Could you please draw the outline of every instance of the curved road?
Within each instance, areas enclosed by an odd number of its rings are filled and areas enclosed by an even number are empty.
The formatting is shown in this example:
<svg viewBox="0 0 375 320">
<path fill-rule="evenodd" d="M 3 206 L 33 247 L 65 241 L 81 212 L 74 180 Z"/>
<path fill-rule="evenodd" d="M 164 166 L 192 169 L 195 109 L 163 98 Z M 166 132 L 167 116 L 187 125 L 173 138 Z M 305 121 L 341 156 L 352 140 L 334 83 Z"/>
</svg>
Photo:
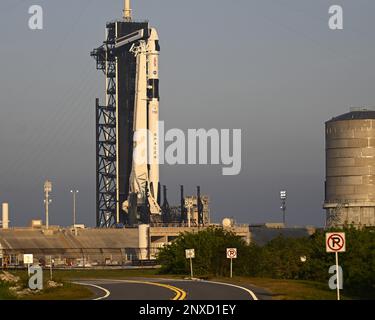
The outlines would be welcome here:
<svg viewBox="0 0 375 320">
<path fill-rule="evenodd" d="M 156 279 L 151 279 L 110 280 L 79 280 L 74 283 L 88 286 L 95 292 L 96 296 L 95 300 L 256 300 L 266 298 L 267 294 L 264 290 L 253 287 L 244 287 L 226 283 L 197 280 L 192 280 Z"/>
</svg>

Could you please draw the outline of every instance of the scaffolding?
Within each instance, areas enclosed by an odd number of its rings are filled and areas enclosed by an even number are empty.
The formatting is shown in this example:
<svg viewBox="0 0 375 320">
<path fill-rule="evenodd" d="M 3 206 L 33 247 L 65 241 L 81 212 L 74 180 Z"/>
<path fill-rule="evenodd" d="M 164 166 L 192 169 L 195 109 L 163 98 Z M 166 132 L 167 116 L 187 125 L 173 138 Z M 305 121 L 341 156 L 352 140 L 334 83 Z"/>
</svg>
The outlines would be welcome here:
<svg viewBox="0 0 375 320">
<path fill-rule="evenodd" d="M 99 103 L 99 99 L 96 99 L 96 200 L 96 225 L 100 228 L 109 228 L 115 226 L 118 222 L 119 203 L 117 195 L 117 143 L 116 98 L 117 94 L 116 77 L 116 69 L 117 61 L 114 51 L 116 38 L 115 23 L 107 23 L 107 36 L 103 45 L 92 52 L 90 55 L 96 59 L 96 68 L 104 72 L 106 79 L 106 103 L 103 107 Z"/>
</svg>

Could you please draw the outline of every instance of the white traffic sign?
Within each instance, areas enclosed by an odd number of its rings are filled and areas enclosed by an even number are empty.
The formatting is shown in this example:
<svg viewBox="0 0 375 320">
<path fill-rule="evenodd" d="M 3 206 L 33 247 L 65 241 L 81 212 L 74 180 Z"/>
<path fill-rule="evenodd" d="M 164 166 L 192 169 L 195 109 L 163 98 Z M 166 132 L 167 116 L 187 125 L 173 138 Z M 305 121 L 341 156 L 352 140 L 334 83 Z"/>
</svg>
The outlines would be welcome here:
<svg viewBox="0 0 375 320">
<path fill-rule="evenodd" d="M 336 258 L 336 262 L 337 288 L 337 300 L 340 300 L 340 282 L 338 254 L 346 251 L 346 242 L 345 233 L 343 232 L 338 232 L 334 233 L 326 233 L 326 249 L 327 253 L 335 253 Z"/>
<path fill-rule="evenodd" d="M 24 254 L 23 256 L 23 260 L 24 264 L 33 264 L 33 254 Z"/>
<path fill-rule="evenodd" d="M 193 279 L 193 266 L 192 259 L 195 258 L 195 249 L 186 249 L 185 251 L 186 259 L 190 259 L 190 267 L 191 279 Z"/>
<path fill-rule="evenodd" d="M 186 259 L 190 259 L 195 258 L 195 249 L 186 249 L 185 251 Z"/>
<path fill-rule="evenodd" d="M 326 233 L 326 252 L 330 253 L 341 252 L 345 252 L 346 250 L 346 246 L 345 233 L 341 232 L 338 232 L 334 233 Z"/>
<path fill-rule="evenodd" d="M 227 258 L 230 259 L 237 259 L 237 248 L 227 248 L 226 250 L 227 254 Z"/>
</svg>

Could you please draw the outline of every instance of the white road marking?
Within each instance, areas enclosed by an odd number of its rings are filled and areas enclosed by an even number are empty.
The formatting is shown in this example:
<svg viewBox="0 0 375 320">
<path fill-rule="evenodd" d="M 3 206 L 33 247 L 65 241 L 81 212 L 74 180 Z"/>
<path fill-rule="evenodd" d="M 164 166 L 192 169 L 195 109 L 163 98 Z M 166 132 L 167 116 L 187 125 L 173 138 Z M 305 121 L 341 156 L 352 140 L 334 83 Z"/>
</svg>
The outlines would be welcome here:
<svg viewBox="0 0 375 320">
<path fill-rule="evenodd" d="M 249 293 L 253 299 L 254 300 L 259 300 L 255 293 L 249 289 L 244 287 L 232 284 L 220 282 L 210 281 L 198 279 L 199 280 L 193 280 L 194 281 L 204 282 L 217 284 L 231 286 L 245 291 Z M 192 280 L 182 279 L 174 279 L 162 278 L 158 278 L 158 281 L 177 282 L 188 282 L 192 281 Z M 151 282 L 151 279 L 150 280 Z"/>
<path fill-rule="evenodd" d="M 182 289 L 169 284 L 166 284 L 160 283 L 156 281 L 151 281 L 154 280 L 160 280 L 158 279 L 147 279 L 147 278 L 143 280 L 141 279 L 137 280 L 135 279 L 131 280 L 119 279 L 99 279 L 95 281 L 98 283 L 97 281 L 102 282 L 107 284 L 110 283 L 117 283 L 115 284 L 122 283 L 131 283 L 148 285 L 152 285 L 162 287 L 170 290 L 176 293 L 176 296 L 171 300 L 184 300 L 186 297 L 187 293 Z"/>
<path fill-rule="evenodd" d="M 218 284 L 223 285 L 229 286 L 244 290 L 245 291 L 249 293 L 253 299 L 254 300 L 259 300 L 255 294 L 254 293 L 254 292 L 247 288 L 232 284 L 220 282 L 210 281 L 202 280 L 202 282 Z"/>
<path fill-rule="evenodd" d="M 249 289 L 244 287 L 228 283 L 212 281 L 202 280 L 197 280 L 200 282 L 210 283 L 215 284 L 229 286 L 237 288 L 249 293 L 253 300 L 259 300 L 255 293 Z M 101 300 L 106 298 L 110 295 L 110 291 L 104 288 L 94 284 L 86 283 L 72 282 L 81 285 L 86 285 L 90 286 L 95 287 L 106 292 L 105 296 L 93 299 L 94 300 Z M 95 281 L 110 282 L 114 283 L 129 282 L 135 282 L 137 281 L 128 280 L 106 279 L 98 279 Z M 162 279 L 164 278 L 157 279 L 153 279 L 151 278 L 147 280 L 151 282 L 153 281 L 151 280 L 158 280 L 158 281 L 162 280 L 172 282 L 189 282 L 192 280 L 172 279 Z"/>
<path fill-rule="evenodd" d="M 94 287 L 101 290 L 105 292 L 105 295 L 104 296 L 93 299 L 94 300 L 100 300 L 105 299 L 110 296 L 110 291 L 104 288 L 94 284 L 87 283 L 73 282 L 74 283 L 79 285 L 90 286 Z"/>
</svg>

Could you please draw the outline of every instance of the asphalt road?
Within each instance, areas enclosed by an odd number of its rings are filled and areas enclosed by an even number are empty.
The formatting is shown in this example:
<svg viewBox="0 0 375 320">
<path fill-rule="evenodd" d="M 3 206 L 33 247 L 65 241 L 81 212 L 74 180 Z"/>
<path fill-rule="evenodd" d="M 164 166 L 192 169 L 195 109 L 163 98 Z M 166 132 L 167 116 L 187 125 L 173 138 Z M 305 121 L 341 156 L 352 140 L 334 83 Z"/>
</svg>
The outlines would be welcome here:
<svg viewBox="0 0 375 320">
<path fill-rule="evenodd" d="M 76 281 L 76 283 L 89 286 L 92 291 L 96 294 L 95 300 L 261 300 L 270 298 L 269 294 L 265 291 L 259 288 L 247 286 L 245 287 L 223 283 L 206 281 L 177 280 L 165 279 L 139 279 L 117 280 L 82 280 Z"/>
</svg>

